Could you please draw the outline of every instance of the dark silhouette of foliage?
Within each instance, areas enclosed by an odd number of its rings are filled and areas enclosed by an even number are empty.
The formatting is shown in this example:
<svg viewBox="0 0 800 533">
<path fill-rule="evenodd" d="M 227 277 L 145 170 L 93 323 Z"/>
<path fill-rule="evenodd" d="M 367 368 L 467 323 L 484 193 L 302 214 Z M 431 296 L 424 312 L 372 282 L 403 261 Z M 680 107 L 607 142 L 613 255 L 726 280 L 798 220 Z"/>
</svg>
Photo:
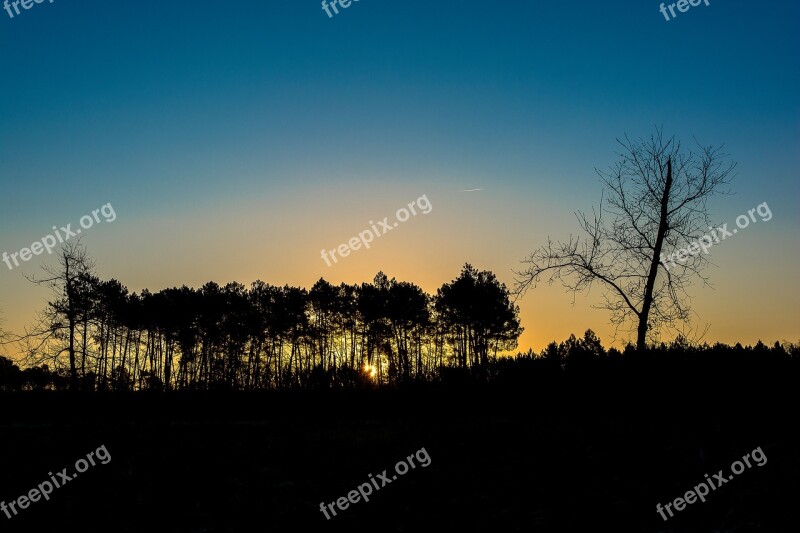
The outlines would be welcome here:
<svg viewBox="0 0 800 533">
<path fill-rule="evenodd" d="M 504 285 L 498 282 L 493 273 L 487 271 L 479 272 L 467 263 L 463 269 L 459 278 L 439 289 L 435 301 L 435 309 L 453 347 L 457 365 L 462 368 L 469 366 L 484 366 L 488 363 L 490 354 L 496 356 L 498 350 L 508 350 L 516 348 L 518 338 L 522 331 L 518 318 L 518 308 L 510 300 L 508 291 Z"/>
<path fill-rule="evenodd" d="M 125 391 L 218 390 L 228 391 L 301 387 L 326 388 L 361 388 L 373 385 L 394 385 L 437 380 L 444 368 L 454 364 L 463 369 L 486 368 L 499 352 L 515 348 L 520 332 L 517 307 L 510 302 L 508 290 L 489 272 L 480 272 L 466 264 L 459 278 L 442 286 L 434 299 L 413 283 L 390 279 L 380 271 L 371 283 L 335 286 L 321 278 L 308 290 L 290 286 L 276 287 L 257 280 L 248 288 L 235 281 L 222 286 L 210 281 L 198 289 L 186 287 L 132 293 L 118 280 L 101 281 L 92 272 L 92 264 L 83 248 L 77 245 L 61 251 L 60 269 L 48 268 L 49 278 L 36 282 L 50 284 L 56 297 L 42 314 L 36 327 L 18 339 L 25 345 L 25 363 L 32 368 L 45 362 L 57 369 L 67 368 L 71 390 Z M 32 388 L 57 388 L 62 385 L 54 376 L 49 382 L 34 378 Z"/>
</svg>

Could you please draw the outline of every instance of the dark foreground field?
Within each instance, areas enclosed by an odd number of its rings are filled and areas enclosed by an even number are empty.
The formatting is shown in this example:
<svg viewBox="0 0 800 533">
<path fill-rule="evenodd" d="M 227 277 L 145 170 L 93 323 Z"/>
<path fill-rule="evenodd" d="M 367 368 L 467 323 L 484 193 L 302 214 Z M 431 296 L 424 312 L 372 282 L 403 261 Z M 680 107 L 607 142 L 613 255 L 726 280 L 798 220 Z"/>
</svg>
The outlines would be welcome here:
<svg viewBox="0 0 800 533">
<path fill-rule="evenodd" d="M 797 502 L 800 495 L 800 443 L 797 430 L 797 381 L 792 371 L 772 374 L 671 376 L 647 379 L 596 377 L 512 379 L 485 386 L 467 384 L 386 391 L 293 391 L 255 394 L 151 394 L 73 396 L 57 393 L 2 395 L 0 500 L 11 502 L 66 466 L 72 473 L 75 461 L 104 444 L 112 457 L 108 465 L 99 464 L 10 519 L 0 513 L 1 531 L 102 531 L 107 532 L 414 531 L 798 531 Z M 768 460 L 762 468 L 755 465 L 665 523 L 656 512 L 656 504 L 670 502 L 719 470 L 730 472 L 731 463 L 760 446 Z M 417 468 L 327 521 L 318 504 L 336 500 L 385 469 L 391 474 L 395 463 L 424 447 L 432 460 L 428 468 Z"/>
</svg>

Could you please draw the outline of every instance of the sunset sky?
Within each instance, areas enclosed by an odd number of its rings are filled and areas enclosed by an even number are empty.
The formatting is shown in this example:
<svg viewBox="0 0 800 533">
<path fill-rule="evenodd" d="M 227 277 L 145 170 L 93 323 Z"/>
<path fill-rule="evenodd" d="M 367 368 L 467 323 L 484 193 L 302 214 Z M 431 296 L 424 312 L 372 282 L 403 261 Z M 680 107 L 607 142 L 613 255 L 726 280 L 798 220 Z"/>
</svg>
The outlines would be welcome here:
<svg viewBox="0 0 800 533">
<path fill-rule="evenodd" d="M 330 19 L 316 0 L 215 2 L 60 0 L 38 4 L 11 19 L 0 9 L 0 252 L 15 253 L 69 222 L 75 230 L 81 217 L 111 202 L 118 218 L 96 224 L 82 236 L 101 279 L 117 278 L 132 291 L 231 281 L 311 286 L 320 276 L 335 284 L 370 282 L 379 270 L 431 292 L 457 276 L 465 262 L 494 273 L 510 287 L 521 260 L 544 242 L 580 232 L 573 213 L 599 204 L 601 189 L 595 169 L 606 169 L 618 160 L 616 138 L 649 136 L 657 125 L 686 144 L 721 145 L 738 165 L 730 196 L 715 197 L 708 206 L 714 220 L 732 226 L 736 217 L 766 201 L 774 214 L 712 248 L 711 288 L 696 285 L 692 291 L 696 328 L 711 325 L 704 340 L 749 343 L 800 340 L 800 287 L 796 275 L 800 256 L 800 78 L 798 66 L 800 4 L 795 1 L 710 1 L 666 22 L 654 0 L 599 2 L 360 0 Z M 559 286 L 544 285 L 519 300 L 523 332 L 519 350 L 538 349 L 591 327 L 608 346 L 613 332 L 605 312 L 590 308 L 600 297 L 599 289 L 575 300 Z M 48 293 L 25 280 L 56 259 L 43 254 L 10 271 L 0 262 L 0 308 L 5 328 L 19 333 L 46 304 Z M 319 251 L 336 247 L 424 194 L 433 207 L 329 268 Z"/>
</svg>

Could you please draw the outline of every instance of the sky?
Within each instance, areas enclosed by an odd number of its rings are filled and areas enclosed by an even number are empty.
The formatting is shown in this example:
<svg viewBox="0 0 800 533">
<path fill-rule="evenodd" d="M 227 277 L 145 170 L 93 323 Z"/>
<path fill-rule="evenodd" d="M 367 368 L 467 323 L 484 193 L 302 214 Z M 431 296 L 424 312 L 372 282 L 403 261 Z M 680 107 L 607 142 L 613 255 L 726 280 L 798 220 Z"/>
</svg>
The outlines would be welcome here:
<svg viewBox="0 0 800 533">
<path fill-rule="evenodd" d="M 732 223 L 737 216 L 766 201 L 774 217 L 753 224 L 711 250 L 710 287 L 692 287 L 693 327 L 708 331 L 703 340 L 750 343 L 800 339 L 798 265 L 800 126 L 800 74 L 798 66 L 800 4 L 791 0 L 743 1 L 711 0 L 666 21 L 656 1 L 574 2 L 359 0 L 330 18 L 317 0 L 216 2 L 59 0 L 37 4 L 13 17 L 0 9 L 0 250 L 13 254 L 70 222 L 75 231 L 82 216 L 111 203 L 117 218 L 107 223 L 101 214 L 81 236 L 103 279 L 117 278 L 132 291 L 234 281 L 310 287 L 320 276 L 335 284 L 370 282 L 379 270 L 431 292 L 457 277 L 465 262 L 492 272 L 511 288 L 521 260 L 547 241 L 580 233 L 574 214 L 598 205 L 602 189 L 596 172 L 619 160 L 617 139 L 647 137 L 658 127 L 687 146 L 720 144 L 737 166 L 730 196 L 716 197 L 707 206 L 714 220 Z M 592 328 L 607 345 L 629 338 L 613 330 L 606 312 L 592 307 L 602 294 L 599 290 L 574 298 L 561 287 L 543 285 L 519 299 L 523 331 L 519 348 L 524 351 Z M 19 333 L 47 303 L 48 292 L 26 280 L 56 258 L 44 253 L 10 270 L 0 262 L 0 310 L 4 328 Z M 424 195 L 433 206 L 328 267 L 320 250 L 332 249 Z"/>
</svg>

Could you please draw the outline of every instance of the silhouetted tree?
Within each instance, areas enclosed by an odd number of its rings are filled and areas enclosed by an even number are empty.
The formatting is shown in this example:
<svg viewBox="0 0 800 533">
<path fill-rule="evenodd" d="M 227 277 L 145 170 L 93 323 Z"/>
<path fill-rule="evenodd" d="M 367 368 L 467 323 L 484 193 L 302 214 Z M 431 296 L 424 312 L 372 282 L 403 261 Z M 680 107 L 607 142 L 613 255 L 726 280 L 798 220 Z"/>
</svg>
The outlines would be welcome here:
<svg viewBox="0 0 800 533">
<path fill-rule="evenodd" d="M 312 353 L 318 354 L 319 359 L 317 363 L 321 369 L 336 368 L 336 358 L 333 349 L 337 332 L 338 313 L 340 306 L 338 301 L 339 293 L 338 288 L 321 278 L 313 285 L 308 294 L 308 299 L 311 315 Z"/>
<path fill-rule="evenodd" d="M 542 351 L 540 357 L 545 363 L 545 367 L 552 371 L 562 370 L 563 368 L 565 356 L 563 345 L 559 345 L 554 341 L 548 344 Z"/>
<path fill-rule="evenodd" d="M 57 267 L 46 265 L 42 267 L 47 276 L 41 279 L 29 278 L 34 284 L 50 286 L 55 298 L 40 317 L 34 330 L 23 335 L 28 347 L 28 359 L 39 362 L 43 359 L 56 360 L 64 352 L 68 353 L 70 389 L 76 390 L 79 384 L 76 360 L 76 345 L 77 337 L 80 333 L 78 327 L 89 310 L 87 302 L 90 298 L 86 293 L 92 290 L 93 270 L 94 266 L 81 243 L 77 240 L 64 243 L 59 251 Z"/>
<path fill-rule="evenodd" d="M 18 366 L 10 359 L 0 355 L 0 391 L 7 392 L 17 390 L 21 387 L 22 381 L 22 372 Z"/>
<path fill-rule="evenodd" d="M 385 351 L 391 332 L 387 318 L 387 308 L 389 285 L 389 280 L 383 272 L 379 272 L 375 277 L 372 284 L 362 284 L 358 291 L 356 306 L 362 326 L 361 330 L 362 340 L 362 355 L 366 352 L 366 363 L 370 368 L 374 365 L 377 369 L 377 376 L 379 383 L 383 374 L 383 368 L 381 354 L 381 350 Z M 392 375 L 393 371 L 390 357 L 388 361 L 388 374 Z"/>
<path fill-rule="evenodd" d="M 599 339 L 593 331 L 589 328 L 585 333 L 583 338 L 579 339 L 572 335 L 563 343 L 562 351 L 565 355 L 565 369 L 568 371 L 590 371 L 597 367 L 597 362 L 607 354 Z"/>
<path fill-rule="evenodd" d="M 508 350 L 516 348 L 517 340 L 523 330 L 520 326 L 518 318 L 519 309 L 510 301 L 508 291 L 504 284 L 499 283 L 493 273 L 487 271 L 479 272 L 467 263 L 458 278 L 438 289 L 435 304 L 439 319 L 443 321 L 453 345 L 458 366 L 462 367 L 486 365 L 490 351 L 495 356 L 498 349 Z"/>
<path fill-rule="evenodd" d="M 419 286 L 406 282 L 398 282 L 393 278 L 389 285 L 386 312 L 387 320 L 392 332 L 399 362 L 401 378 L 408 381 L 414 369 L 417 375 L 422 374 L 422 339 L 428 328 L 430 318 L 429 307 L 429 299 Z"/>
<path fill-rule="evenodd" d="M 689 308 L 686 289 L 695 276 L 706 282 L 701 270 L 708 264 L 705 254 L 696 253 L 670 269 L 661 261 L 662 252 L 677 250 L 705 235 L 711 224 L 705 203 L 727 183 L 736 164 L 725 165 L 719 148 L 699 146 L 699 152 L 683 151 L 675 139 L 664 140 L 659 130 L 648 140 L 619 142 L 623 149 L 620 162 L 607 172 L 599 172 L 607 201 L 591 219 L 581 212 L 576 216 L 587 238 L 571 238 L 565 242 L 549 241 L 523 261 L 528 267 L 518 273 L 514 292 L 520 296 L 537 283 L 542 275 L 548 275 L 550 282 L 557 280 L 574 293 L 589 290 L 596 281 L 604 287 L 605 308 L 611 312 L 611 319 L 618 327 L 631 319 L 636 325 L 638 350 L 645 348 L 648 335 L 655 337 L 661 326 L 689 320 Z"/>
</svg>

